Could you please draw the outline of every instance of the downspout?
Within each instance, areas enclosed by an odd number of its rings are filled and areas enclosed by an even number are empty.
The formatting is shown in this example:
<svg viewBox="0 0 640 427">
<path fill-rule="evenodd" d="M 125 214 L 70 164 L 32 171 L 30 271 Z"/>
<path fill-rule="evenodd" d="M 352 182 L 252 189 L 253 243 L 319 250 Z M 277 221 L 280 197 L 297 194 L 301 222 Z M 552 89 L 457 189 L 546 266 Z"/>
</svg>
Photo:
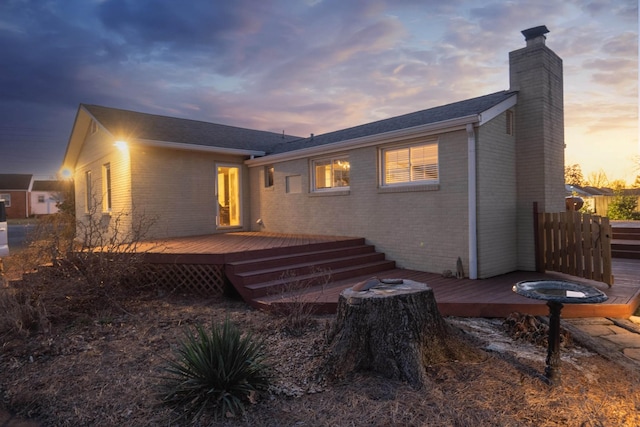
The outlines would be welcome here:
<svg viewBox="0 0 640 427">
<path fill-rule="evenodd" d="M 477 205 L 477 187 L 476 164 L 476 139 L 473 124 L 467 124 L 466 126 L 468 141 L 468 212 L 469 222 L 468 226 L 469 254 L 469 279 L 478 279 L 477 266 L 477 213 L 476 209 Z"/>
</svg>

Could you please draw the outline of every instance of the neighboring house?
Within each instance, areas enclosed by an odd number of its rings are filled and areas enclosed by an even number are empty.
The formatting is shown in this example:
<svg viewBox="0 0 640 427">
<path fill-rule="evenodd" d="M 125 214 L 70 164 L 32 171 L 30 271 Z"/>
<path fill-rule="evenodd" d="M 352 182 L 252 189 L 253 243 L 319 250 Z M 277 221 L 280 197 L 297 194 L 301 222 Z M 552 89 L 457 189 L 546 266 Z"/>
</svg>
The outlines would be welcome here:
<svg viewBox="0 0 640 427">
<path fill-rule="evenodd" d="M 5 200 L 6 214 L 8 219 L 28 218 L 30 210 L 30 201 L 29 196 L 33 181 L 33 176 L 29 174 L 0 174 L 0 199 Z"/>
<path fill-rule="evenodd" d="M 151 231 L 153 237 L 183 236 L 245 230 L 265 230 L 270 232 L 362 236 L 401 267 L 432 272 L 454 270 L 459 257 L 469 278 L 485 278 L 517 270 L 535 270 L 533 203 L 543 212 L 557 212 L 565 210 L 562 60 L 545 45 L 546 26 L 523 31 L 527 46 L 510 53 L 510 86 L 508 90 L 334 132 L 305 138 L 89 105 L 80 105 L 69 141 L 63 166 L 74 172 L 76 187 L 76 212 L 79 219 L 97 210 L 107 220 L 117 212 L 133 211 L 132 222 L 149 214 L 157 216 Z"/>
<path fill-rule="evenodd" d="M 57 205 L 60 200 L 61 202 L 61 193 L 62 189 L 60 181 L 48 180 L 34 180 L 30 196 L 31 215 L 43 215 L 57 213 L 58 211 Z"/>
</svg>

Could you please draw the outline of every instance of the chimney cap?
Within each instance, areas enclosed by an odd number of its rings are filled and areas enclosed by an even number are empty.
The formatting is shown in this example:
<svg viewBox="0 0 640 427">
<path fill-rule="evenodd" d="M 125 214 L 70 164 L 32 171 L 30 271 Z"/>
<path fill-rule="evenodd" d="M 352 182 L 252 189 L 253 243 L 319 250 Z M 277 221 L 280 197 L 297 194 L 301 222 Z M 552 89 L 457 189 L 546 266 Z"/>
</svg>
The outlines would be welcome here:
<svg viewBox="0 0 640 427">
<path fill-rule="evenodd" d="M 526 41 L 528 41 L 544 35 L 549 32 L 548 28 L 544 25 L 540 25 L 542 26 L 539 26 L 523 30 L 521 32 L 525 38 Z"/>
</svg>

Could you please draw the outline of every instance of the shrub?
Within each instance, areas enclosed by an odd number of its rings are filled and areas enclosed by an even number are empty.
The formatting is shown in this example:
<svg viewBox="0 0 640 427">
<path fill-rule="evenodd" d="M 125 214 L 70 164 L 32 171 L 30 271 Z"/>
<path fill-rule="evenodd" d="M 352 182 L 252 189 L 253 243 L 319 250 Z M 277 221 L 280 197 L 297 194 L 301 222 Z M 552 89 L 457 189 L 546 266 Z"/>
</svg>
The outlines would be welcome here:
<svg viewBox="0 0 640 427">
<path fill-rule="evenodd" d="M 29 336 L 31 333 L 40 332 L 48 330 L 49 324 L 46 311 L 37 293 L 32 293 L 27 289 L 17 289 L 6 287 L 0 288 L 0 335 L 4 340 L 10 337 L 23 336 Z"/>
<path fill-rule="evenodd" d="M 182 413 L 180 417 L 197 421 L 206 411 L 212 411 L 214 417 L 222 416 L 233 417 L 245 412 L 245 402 L 253 402 L 257 392 L 266 390 L 270 383 L 269 367 L 265 362 L 264 342 L 253 339 L 251 334 L 242 334 L 228 319 L 220 325 L 212 324 L 211 329 L 208 333 L 203 326 L 197 324 L 195 334 L 191 330 L 187 330 L 185 339 L 179 346 L 176 359 L 169 361 L 165 370 L 167 374 L 161 378 L 160 396 L 163 403 Z"/>
<path fill-rule="evenodd" d="M 638 201 L 637 196 L 626 196 L 620 193 L 618 193 L 611 202 L 608 207 L 608 211 L 607 216 L 613 220 L 633 220 L 640 219 L 640 213 L 636 212 Z"/>
<path fill-rule="evenodd" d="M 275 314 L 281 316 L 280 327 L 286 332 L 293 336 L 301 336 L 307 328 L 315 323 L 313 316 L 316 309 L 316 305 L 326 287 L 331 281 L 331 273 L 330 269 L 314 268 L 311 269 L 311 277 L 303 278 L 297 277 L 295 273 L 291 271 L 285 272 L 281 278 L 286 284 L 280 291 L 280 296 L 282 300 L 288 302 L 278 302 L 273 305 Z M 313 301 L 308 297 L 307 292 L 319 287 L 321 290 Z"/>
</svg>

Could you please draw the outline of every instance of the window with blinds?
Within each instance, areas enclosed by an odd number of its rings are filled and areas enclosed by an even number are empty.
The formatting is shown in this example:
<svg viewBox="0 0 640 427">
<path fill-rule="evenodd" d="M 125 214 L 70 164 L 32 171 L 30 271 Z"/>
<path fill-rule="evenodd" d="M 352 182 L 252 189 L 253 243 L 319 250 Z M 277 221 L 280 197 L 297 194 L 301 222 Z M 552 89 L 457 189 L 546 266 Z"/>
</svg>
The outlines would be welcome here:
<svg viewBox="0 0 640 427">
<path fill-rule="evenodd" d="M 412 145 L 410 146 L 389 148 L 382 151 L 383 165 L 383 185 L 393 185 L 417 182 L 425 183 L 428 182 L 437 182 L 439 178 L 438 167 L 438 144 L 434 142 L 433 143 Z"/>
</svg>

